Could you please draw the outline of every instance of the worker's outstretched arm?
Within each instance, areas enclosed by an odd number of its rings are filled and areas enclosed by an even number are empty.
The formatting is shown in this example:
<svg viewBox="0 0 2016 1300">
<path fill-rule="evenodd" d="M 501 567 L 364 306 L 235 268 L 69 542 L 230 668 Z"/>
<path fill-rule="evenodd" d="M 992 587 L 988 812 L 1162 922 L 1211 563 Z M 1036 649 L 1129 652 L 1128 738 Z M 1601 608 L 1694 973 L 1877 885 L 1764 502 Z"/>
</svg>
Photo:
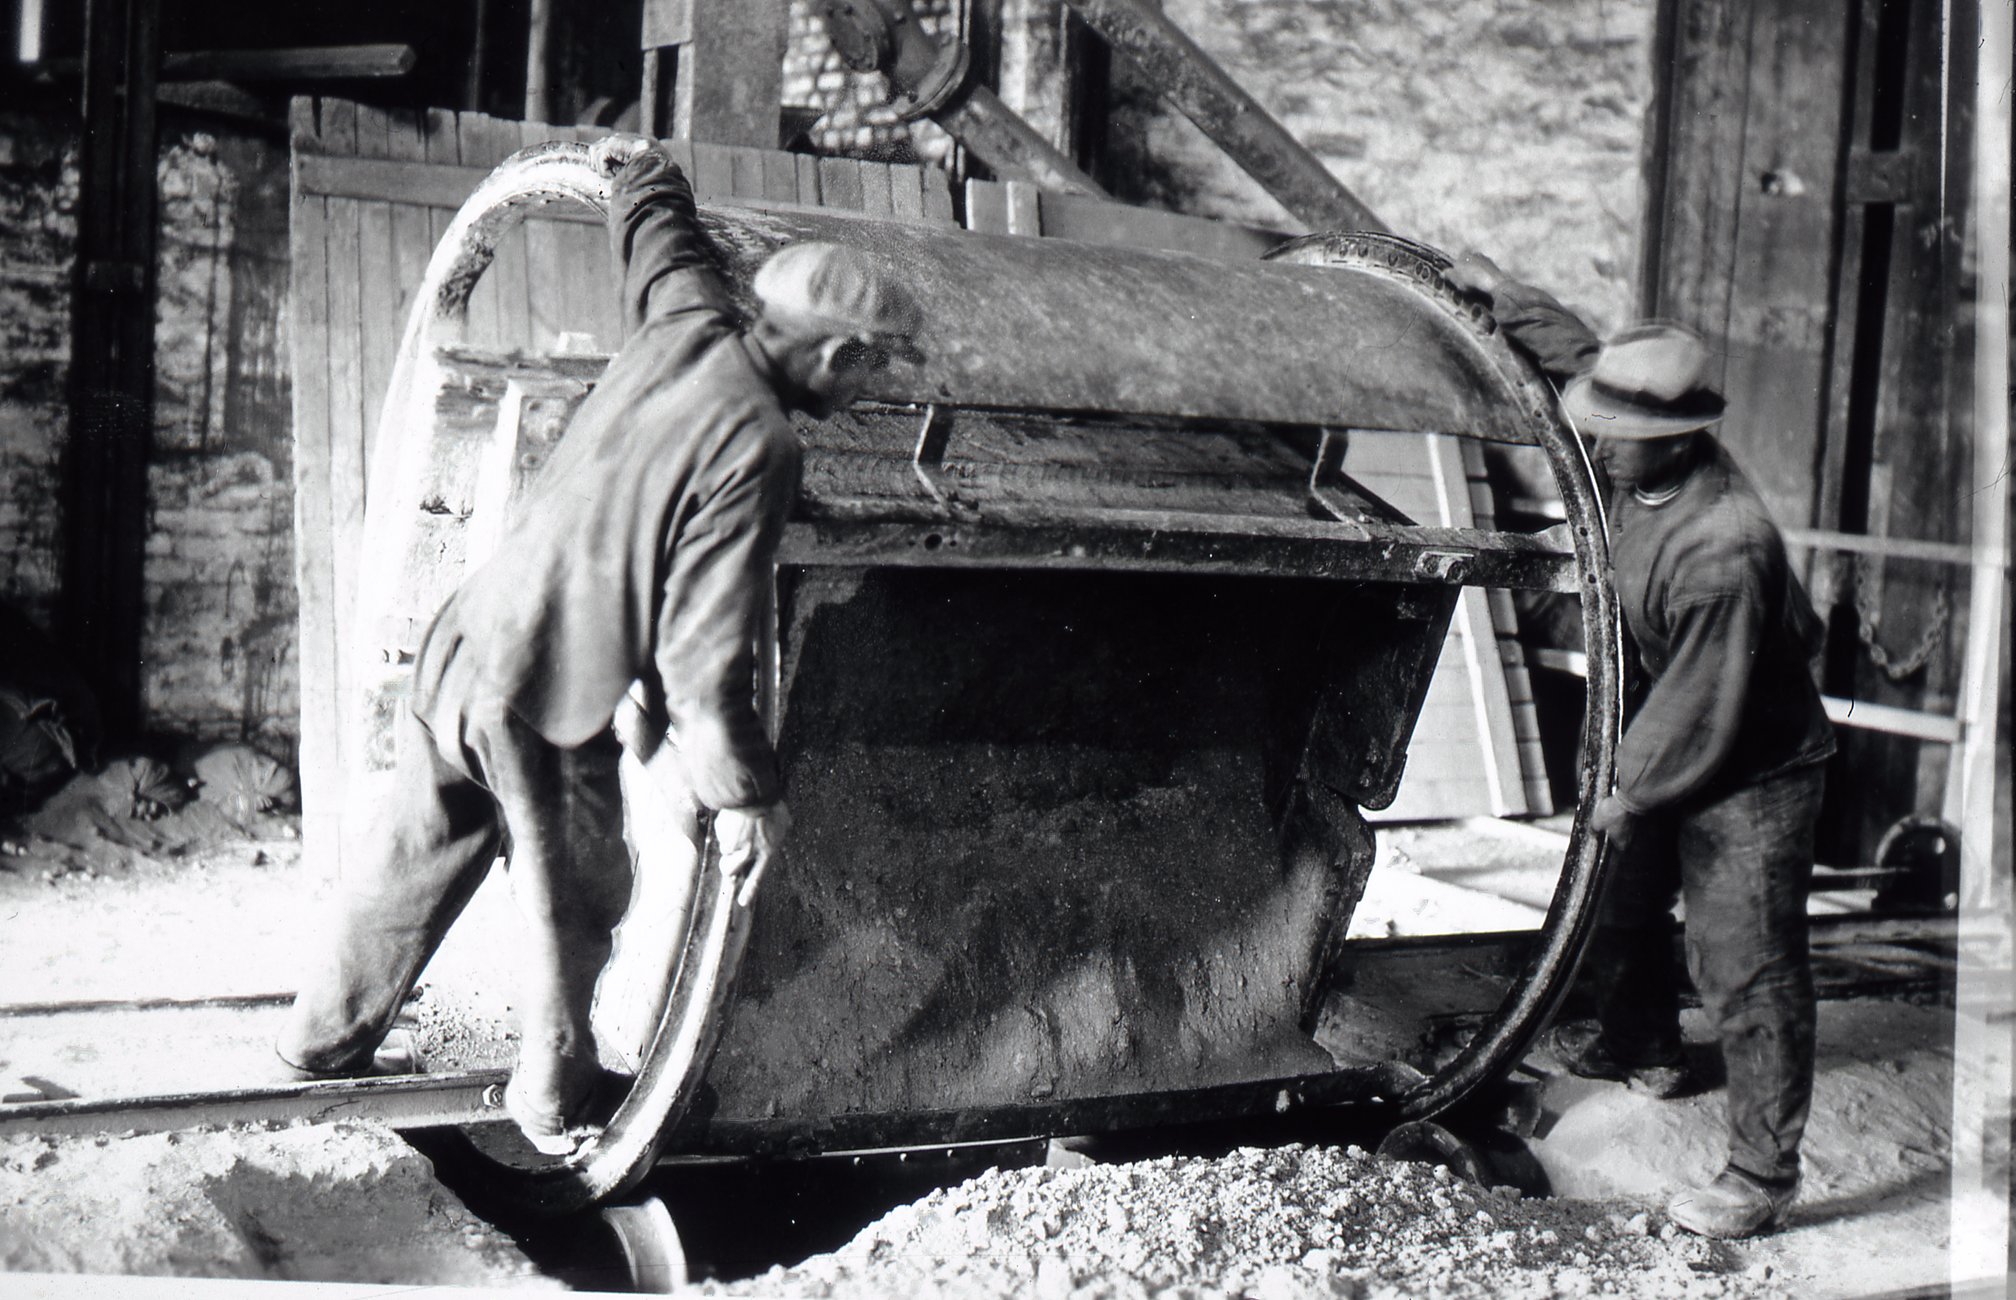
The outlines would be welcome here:
<svg viewBox="0 0 2016 1300">
<path fill-rule="evenodd" d="M 617 270 L 620 311 L 626 338 L 655 317 L 696 309 L 728 312 L 731 299 L 707 254 L 698 223 L 691 184 L 677 164 L 642 137 L 617 136 L 598 143 L 594 158 L 603 168 L 614 171 L 608 217 L 613 263 Z"/>
</svg>

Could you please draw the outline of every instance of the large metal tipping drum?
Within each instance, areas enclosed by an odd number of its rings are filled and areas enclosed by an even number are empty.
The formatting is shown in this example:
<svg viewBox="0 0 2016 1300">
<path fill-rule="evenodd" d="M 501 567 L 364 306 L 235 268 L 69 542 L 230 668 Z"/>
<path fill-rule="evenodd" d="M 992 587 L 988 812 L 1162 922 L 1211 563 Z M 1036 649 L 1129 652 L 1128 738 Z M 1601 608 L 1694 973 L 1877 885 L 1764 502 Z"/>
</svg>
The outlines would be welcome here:
<svg viewBox="0 0 2016 1300">
<path fill-rule="evenodd" d="M 809 1152 L 1062 1134 L 1376 1100 L 1404 1118 L 1433 1114 L 1515 1063 L 1562 992 L 1590 919 L 1601 845 L 1577 820 L 1547 922 L 1504 1002 L 1439 1069 L 1316 1047 L 1309 1031 L 1374 856 L 1362 810 L 1390 802 L 1454 603 L 1463 584 L 1579 594 L 1590 659 L 1580 787 L 1585 808 L 1608 782 L 1618 719 L 1617 630 L 1600 514 L 1587 463 L 1543 383 L 1441 279 L 1438 255 L 1381 235 L 1312 236 L 1251 264 L 826 215 L 721 207 L 701 211 L 722 268 L 741 292 L 767 252 L 812 237 L 870 246 L 902 266 L 928 320 L 922 368 L 894 367 L 855 410 L 798 427 L 807 448 L 803 491 L 785 540 L 759 698 L 773 726 L 796 823 L 786 863 L 749 908 L 727 896 L 709 850 L 697 853 L 640 798 L 629 807 L 638 892 L 597 1006 L 606 1059 L 637 1080 L 602 1138 L 568 1161 L 540 1163 L 495 1155 L 484 1186 L 524 1206 L 573 1209 L 631 1185 L 661 1152 Z M 357 655 L 367 698 L 353 752 L 376 768 L 411 650 L 454 581 L 510 524 L 511 504 L 600 372 L 599 359 L 478 358 L 456 349 L 467 297 L 505 226 L 541 202 L 601 205 L 604 187 L 581 146 L 554 144 L 518 155 L 483 184 L 441 243 L 405 338 L 374 461 Z M 1412 524 L 1352 481 L 1346 451 L 1352 429 L 1448 433 L 1539 447 L 1567 504 L 1573 542 Z"/>
</svg>

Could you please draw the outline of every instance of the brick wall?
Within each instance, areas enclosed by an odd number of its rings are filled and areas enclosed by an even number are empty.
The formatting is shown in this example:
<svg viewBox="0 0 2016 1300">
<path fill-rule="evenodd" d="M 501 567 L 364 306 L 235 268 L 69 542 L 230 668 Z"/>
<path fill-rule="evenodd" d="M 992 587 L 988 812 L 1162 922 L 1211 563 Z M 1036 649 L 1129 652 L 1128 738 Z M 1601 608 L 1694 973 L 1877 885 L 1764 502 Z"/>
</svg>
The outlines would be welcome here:
<svg viewBox="0 0 2016 1300">
<path fill-rule="evenodd" d="M 164 141 L 160 177 L 161 229 L 156 341 L 157 383 L 146 586 L 144 708 L 151 725 L 206 738 L 249 737 L 290 745 L 298 728 L 290 393 L 282 330 L 288 266 L 287 156 L 284 145 L 185 131 Z"/>
<path fill-rule="evenodd" d="M 287 752 L 297 729 L 289 388 L 282 339 L 287 267 L 287 159 L 284 144 L 165 128 L 160 165 L 155 437 L 150 477 L 143 641 L 143 719 L 152 731 L 201 739 L 250 738 Z M 0 596 L 49 628 L 61 580 L 59 461 L 66 432 L 69 279 L 75 244 L 76 149 L 69 125 L 26 114 L 0 115 Z"/>
<path fill-rule="evenodd" d="M 1651 84 L 1648 57 L 1654 0 L 1452 0 L 1425 7 L 1378 0 L 1167 0 L 1166 11 L 1398 231 L 1447 248 L 1483 247 L 1514 273 L 1546 283 L 1605 326 L 1628 315 L 1639 217 L 1639 150 Z M 297 724 L 289 405 L 282 341 L 287 242 L 285 147 L 170 127 L 163 139 L 157 413 L 146 581 L 145 712 L 154 728 L 204 737 L 249 736 L 290 744 Z M 47 625 L 61 577 L 57 469 L 66 420 L 63 397 L 76 188 L 75 147 L 66 125 L 15 113 L 0 116 L 0 596 Z M 1132 201 L 1268 224 L 1284 223 L 1278 208 L 1192 128 L 1119 68 L 1107 143 L 1116 190 Z M 803 0 L 795 2 L 787 101 L 825 106 L 821 148 L 886 153 L 880 79 L 842 72 Z M 909 147 L 927 158 L 943 155 L 942 135 L 926 125 Z M 952 0 L 920 5 L 933 27 L 949 22 Z"/>
</svg>

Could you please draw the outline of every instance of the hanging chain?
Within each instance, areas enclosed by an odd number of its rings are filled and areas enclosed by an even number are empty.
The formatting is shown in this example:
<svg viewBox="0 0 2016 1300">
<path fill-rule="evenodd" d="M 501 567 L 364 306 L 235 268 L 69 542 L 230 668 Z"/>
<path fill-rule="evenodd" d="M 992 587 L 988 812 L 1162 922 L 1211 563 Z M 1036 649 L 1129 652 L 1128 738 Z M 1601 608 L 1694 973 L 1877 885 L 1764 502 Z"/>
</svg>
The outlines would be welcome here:
<svg viewBox="0 0 2016 1300">
<path fill-rule="evenodd" d="M 1872 663 L 1892 681 L 1903 681 L 1922 669 L 1943 640 L 1951 619 L 1950 579 L 1942 578 L 1936 590 L 1930 619 L 1916 646 L 1903 659 L 1893 659 L 1880 640 L 1881 613 L 1879 604 L 1870 592 L 1869 571 L 1874 565 L 1865 562 L 1865 557 L 1853 554 L 1849 558 L 1853 587 L 1853 601 L 1858 620 L 1858 632 Z"/>
</svg>

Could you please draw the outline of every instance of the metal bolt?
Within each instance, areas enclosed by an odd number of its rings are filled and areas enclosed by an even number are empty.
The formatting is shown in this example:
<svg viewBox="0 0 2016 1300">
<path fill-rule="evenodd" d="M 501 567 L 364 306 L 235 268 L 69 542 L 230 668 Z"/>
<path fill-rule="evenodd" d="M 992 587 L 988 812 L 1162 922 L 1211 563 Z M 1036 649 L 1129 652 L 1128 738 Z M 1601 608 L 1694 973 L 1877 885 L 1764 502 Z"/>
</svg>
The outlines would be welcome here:
<svg viewBox="0 0 2016 1300">
<path fill-rule="evenodd" d="M 1465 552 L 1435 551 L 1423 551 L 1417 556 L 1414 567 L 1417 575 L 1440 580 L 1460 581 L 1473 556 Z"/>
</svg>

